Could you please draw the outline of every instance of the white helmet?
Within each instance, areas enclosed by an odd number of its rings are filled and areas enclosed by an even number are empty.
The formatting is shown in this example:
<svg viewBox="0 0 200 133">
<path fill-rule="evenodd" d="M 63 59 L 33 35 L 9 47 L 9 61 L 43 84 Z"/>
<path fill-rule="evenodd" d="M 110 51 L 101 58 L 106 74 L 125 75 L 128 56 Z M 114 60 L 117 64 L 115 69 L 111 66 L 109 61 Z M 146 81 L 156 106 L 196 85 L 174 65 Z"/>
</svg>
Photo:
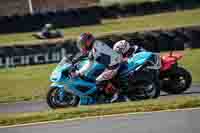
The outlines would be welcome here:
<svg viewBox="0 0 200 133">
<path fill-rule="evenodd" d="M 47 28 L 51 28 L 52 26 L 52 24 L 45 24 L 46 29 Z"/>
<path fill-rule="evenodd" d="M 113 50 L 117 52 L 117 53 L 124 54 L 130 49 L 130 45 L 128 41 L 124 40 L 120 40 L 122 41 L 118 41 L 118 42 L 114 44 L 113 49 Z"/>
</svg>

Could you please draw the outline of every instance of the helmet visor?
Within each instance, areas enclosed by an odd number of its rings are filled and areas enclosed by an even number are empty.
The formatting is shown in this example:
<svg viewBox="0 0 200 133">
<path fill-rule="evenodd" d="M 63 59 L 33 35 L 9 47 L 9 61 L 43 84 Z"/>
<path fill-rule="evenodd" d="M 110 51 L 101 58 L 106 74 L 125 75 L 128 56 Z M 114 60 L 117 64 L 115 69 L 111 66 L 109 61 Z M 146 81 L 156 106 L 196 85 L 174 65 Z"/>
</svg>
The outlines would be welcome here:
<svg viewBox="0 0 200 133">
<path fill-rule="evenodd" d="M 77 46 L 80 51 L 84 54 L 86 54 L 87 53 L 87 49 L 84 41 L 80 39 L 78 39 L 77 42 Z"/>
</svg>

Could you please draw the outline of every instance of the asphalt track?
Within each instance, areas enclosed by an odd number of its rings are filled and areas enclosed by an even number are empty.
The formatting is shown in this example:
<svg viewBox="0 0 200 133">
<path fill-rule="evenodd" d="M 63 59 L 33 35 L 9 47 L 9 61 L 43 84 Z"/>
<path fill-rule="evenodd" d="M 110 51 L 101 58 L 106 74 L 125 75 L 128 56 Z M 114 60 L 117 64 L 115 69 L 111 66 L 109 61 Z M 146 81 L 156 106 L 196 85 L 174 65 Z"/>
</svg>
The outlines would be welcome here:
<svg viewBox="0 0 200 133">
<path fill-rule="evenodd" d="M 130 115 L 114 117 L 106 117 L 89 119 L 70 121 L 66 121 L 62 122 L 33 125 L 29 125 L 16 127 L 10 127 L 0 128 L 0 132 L 3 133 L 29 133 L 27 132 L 34 133 L 56 133 L 54 132 L 64 133 L 68 132 L 69 133 L 124 133 L 161 133 L 200 133 L 200 109 L 197 109 L 193 110 L 185 110 L 174 112 L 161 112 L 147 113 L 140 115 Z"/>
<path fill-rule="evenodd" d="M 12 103 L 6 103 L 0 104 L 0 113 L 7 113 L 24 112 L 35 112 L 44 111 L 50 109 L 46 103 L 45 101 L 37 101 L 35 102 L 28 102 Z M 200 85 L 193 85 L 188 91 L 183 94 L 180 95 L 200 95 Z M 160 98 L 174 98 L 178 96 L 176 95 L 167 95 L 166 93 L 162 93 Z"/>
</svg>

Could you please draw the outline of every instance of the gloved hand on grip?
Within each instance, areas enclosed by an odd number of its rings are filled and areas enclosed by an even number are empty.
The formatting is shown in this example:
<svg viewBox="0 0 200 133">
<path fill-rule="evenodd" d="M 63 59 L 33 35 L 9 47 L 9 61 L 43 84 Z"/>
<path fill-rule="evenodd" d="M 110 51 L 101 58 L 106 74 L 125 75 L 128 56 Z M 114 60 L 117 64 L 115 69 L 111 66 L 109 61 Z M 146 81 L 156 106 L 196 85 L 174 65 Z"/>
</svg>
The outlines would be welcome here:
<svg viewBox="0 0 200 133">
<path fill-rule="evenodd" d="M 71 72 L 71 77 L 74 78 L 80 77 L 84 75 L 83 74 L 78 72 L 79 71 L 73 71 L 75 72 Z"/>
<path fill-rule="evenodd" d="M 71 76 L 72 78 L 76 78 L 80 76 L 80 73 L 76 71 L 72 72 L 71 71 Z"/>
</svg>

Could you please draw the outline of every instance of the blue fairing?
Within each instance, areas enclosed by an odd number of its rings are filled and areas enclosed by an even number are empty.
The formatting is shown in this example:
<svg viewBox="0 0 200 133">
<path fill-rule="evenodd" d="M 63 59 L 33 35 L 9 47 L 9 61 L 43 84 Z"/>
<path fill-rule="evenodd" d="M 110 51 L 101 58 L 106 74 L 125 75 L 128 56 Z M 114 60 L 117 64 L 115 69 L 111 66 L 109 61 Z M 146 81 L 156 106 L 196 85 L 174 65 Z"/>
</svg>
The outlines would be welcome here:
<svg viewBox="0 0 200 133">
<path fill-rule="evenodd" d="M 68 78 L 63 76 L 65 75 L 62 75 L 62 72 L 70 68 L 71 66 L 72 65 L 67 63 L 63 65 L 59 65 L 55 68 L 50 77 L 50 81 L 55 82 L 62 82 L 66 80 L 64 79 Z"/>
<path fill-rule="evenodd" d="M 79 96 L 81 100 L 80 101 L 81 104 L 85 104 L 83 96 L 84 97 L 91 97 L 88 99 L 92 100 L 90 99 L 93 97 L 87 96 L 96 92 L 96 83 L 94 82 L 84 80 L 79 77 L 73 78 L 70 77 L 70 74 L 66 73 L 73 67 L 72 64 L 66 63 L 60 63 L 53 72 L 50 78 L 50 80 L 54 83 L 50 86 L 60 88 L 62 93 L 64 89 L 68 91 L 73 93 L 74 95 Z M 124 68 L 129 68 L 120 72 L 122 73 L 120 74 L 129 74 L 129 72 L 136 69 L 143 64 L 151 57 L 152 53 L 150 52 L 142 52 L 135 54 L 134 57 L 129 59 L 127 64 L 125 64 Z M 103 65 L 96 62 L 95 62 L 93 66 L 85 73 L 85 75 L 88 79 L 92 79 L 95 80 L 99 74 L 100 75 L 103 72 L 106 67 Z M 83 60 L 79 62 L 81 63 L 77 64 L 76 68 L 80 69 L 84 65 L 87 63 L 88 63 L 88 59 L 86 58 Z M 62 73 L 64 72 L 65 74 Z"/>
<path fill-rule="evenodd" d="M 135 54 L 133 57 L 128 59 L 128 71 L 130 71 L 134 70 L 139 66 L 143 65 L 152 55 L 152 53 L 150 52 L 142 52 Z"/>
<path fill-rule="evenodd" d="M 73 89 L 73 91 L 77 94 L 75 95 L 82 96 L 86 96 L 95 92 L 96 90 L 96 86 L 95 82 L 88 82 L 83 80 L 79 78 L 75 78 L 74 80 L 73 78 L 69 87 Z M 86 89 L 83 91 L 79 90 L 82 88 L 81 87 Z"/>
<path fill-rule="evenodd" d="M 137 69 L 137 67 L 138 67 L 144 64 L 152 55 L 152 53 L 150 52 L 141 52 L 133 55 L 135 56 L 131 58 L 127 60 L 129 61 L 128 62 L 127 64 L 123 64 L 123 66 L 121 66 L 122 67 L 123 67 L 121 70 L 120 68 L 120 73 L 124 74 L 127 73 L 127 74 L 131 71 Z M 95 63 L 94 65 L 93 65 L 91 69 L 86 72 L 86 76 L 91 79 L 96 79 L 96 78 L 105 68 L 105 66 L 96 62 Z M 123 68 L 127 68 L 129 69 L 124 69 Z M 127 65 L 129 66 L 124 66 L 124 65 Z M 86 63 L 85 61 L 84 63 Z"/>
<path fill-rule="evenodd" d="M 105 65 L 97 63 L 98 62 L 94 62 L 93 66 L 88 70 L 85 72 L 85 76 L 90 79 L 95 80 L 97 76 L 101 74 L 104 70 L 106 68 Z M 78 66 L 78 68 L 81 68 L 82 67 L 90 61 L 86 58 L 80 62 Z"/>
</svg>

